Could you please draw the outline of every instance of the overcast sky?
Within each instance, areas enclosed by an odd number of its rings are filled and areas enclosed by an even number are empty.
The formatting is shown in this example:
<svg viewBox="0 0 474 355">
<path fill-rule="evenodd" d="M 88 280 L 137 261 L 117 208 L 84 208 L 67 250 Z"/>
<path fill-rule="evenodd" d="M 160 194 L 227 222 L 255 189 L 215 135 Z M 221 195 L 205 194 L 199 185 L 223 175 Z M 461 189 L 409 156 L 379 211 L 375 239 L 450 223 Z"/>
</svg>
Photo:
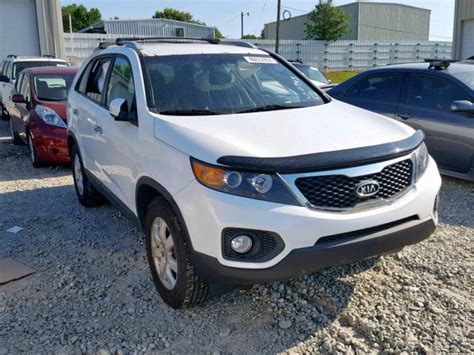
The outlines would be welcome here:
<svg viewBox="0 0 474 355">
<path fill-rule="evenodd" d="M 259 35 L 265 23 L 276 20 L 276 6 L 277 0 L 153 0 L 61 0 L 63 5 L 74 3 L 82 4 L 88 8 L 93 7 L 98 8 L 106 19 L 116 16 L 122 19 L 135 18 L 150 18 L 156 10 L 170 7 L 189 12 L 197 19 L 202 21 L 209 25 L 218 27 L 225 37 L 234 38 L 240 37 L 240 11 L 249 12 L 251 16 L 245 17 L 244 23 L 245 33 Z M 454 11 L 454 0 L 364 0 L 376 2 L 393 2 L 425 8 L 431 10 L 430 40 L 447 41 L 452 39 Z M 292 16 L 300 15 L 312 10 L 318 0 L 282 0 L 283 9 L 290 11 Z M 334 4 L 339 5 L 355 2 L 355 0 L 334 0 Z"/>
</svg>

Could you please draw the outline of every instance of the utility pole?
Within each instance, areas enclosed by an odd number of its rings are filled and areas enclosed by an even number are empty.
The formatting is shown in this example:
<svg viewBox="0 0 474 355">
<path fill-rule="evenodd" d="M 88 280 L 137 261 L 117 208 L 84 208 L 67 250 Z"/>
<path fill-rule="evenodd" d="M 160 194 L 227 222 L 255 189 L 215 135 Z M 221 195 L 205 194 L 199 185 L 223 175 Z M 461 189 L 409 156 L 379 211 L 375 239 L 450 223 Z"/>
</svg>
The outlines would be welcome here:
<svg viewBox="0 0 474 355">
<path fill-rule="evenodd" d="M 243 13 L 245 12 L 241 12 L 241 39 L 243 39 L 244 33 L 244 16 L 250 16 L 250 13 L 249 12 Z"/>
<path fill-rule="evenodd" d="M 279 40 L 280 22 L 281 4 L 281 0 L 278 0 L 277 7 L 277 14 L 276 33 L 276 37 L 275 48 L 275 52 L 278 53 L 279 51 Z"/>
</svg>

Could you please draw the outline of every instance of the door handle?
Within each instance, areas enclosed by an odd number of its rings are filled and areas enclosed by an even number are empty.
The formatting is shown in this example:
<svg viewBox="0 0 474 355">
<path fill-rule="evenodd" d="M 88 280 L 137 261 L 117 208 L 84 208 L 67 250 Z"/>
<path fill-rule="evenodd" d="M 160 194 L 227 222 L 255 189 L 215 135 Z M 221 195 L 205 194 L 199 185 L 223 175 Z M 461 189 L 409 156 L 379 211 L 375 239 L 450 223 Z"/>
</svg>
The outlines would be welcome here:
<svg viewBox="0 0 474 355">
<path fill-rule="evenodd" d="M 400 113 L 396 115 L 402 119 L 406 120 L 412 118 L 412 115 L 411 115 L 407 113 Z"/>
<path fill-rule="evenodd" d="M 94 131 L 99 134 L 103 135 L 104 132 L 103 131 L 102 127 L 97 125 L 94 127 Z"/>
</svg>

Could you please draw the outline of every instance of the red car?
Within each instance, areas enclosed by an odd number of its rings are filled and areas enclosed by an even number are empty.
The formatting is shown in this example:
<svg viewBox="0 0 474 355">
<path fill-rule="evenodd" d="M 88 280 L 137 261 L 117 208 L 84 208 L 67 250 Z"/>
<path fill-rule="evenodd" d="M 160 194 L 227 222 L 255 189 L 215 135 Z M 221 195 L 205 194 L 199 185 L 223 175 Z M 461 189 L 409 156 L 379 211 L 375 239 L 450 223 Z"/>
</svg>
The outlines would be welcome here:
<svg viewBox="0 0 474 355">
<path fill-rule="evenodd" d="M 65 164 L 70 163 L 67 144 L 67 96 L 69 88 L 77 72 L 78 68 L 62 67 L 40 67 L 23 70 L 19 75 L 15 85 L 16 94 L 11 97 L 15 105 L 10 115 L 10 126 L 14 144 L 28 144 L 32 163 L 34 167 L 40 167 L 49 164 Z"/>
</svg>

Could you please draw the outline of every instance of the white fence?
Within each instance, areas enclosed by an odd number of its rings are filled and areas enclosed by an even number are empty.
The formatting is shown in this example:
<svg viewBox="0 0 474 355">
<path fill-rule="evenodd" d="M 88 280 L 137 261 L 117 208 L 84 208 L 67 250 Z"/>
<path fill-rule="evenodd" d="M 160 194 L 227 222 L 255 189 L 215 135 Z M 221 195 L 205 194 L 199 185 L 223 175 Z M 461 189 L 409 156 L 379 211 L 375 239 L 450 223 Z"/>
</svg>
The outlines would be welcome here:
<svg viewBox="0 0 474 355">
<path fill-rule="evenodd" d="M 323 41 L 303 40 L 281 40 L 279 47 L 279 54 L 290 60 L 300 60 L 308 64 L 314 65 L 326 71 L 351 70 L 362 70 L 382 65 L 422 61 L 426 58 L 435 58 L 450 59 L 452 55 L 452 42 L 393 43 L 358 41 L 338 41 L 334 43 L 328 43 Z M 120 35 L 66 33 L 64 36 L 66 55 L 71 63 L 78 65 L 91 54 L 101 41 L 111 41 Z M 251 42 L 262 48 L 275 50 L 275 40 L 251 40 Z"/>
</svg>

